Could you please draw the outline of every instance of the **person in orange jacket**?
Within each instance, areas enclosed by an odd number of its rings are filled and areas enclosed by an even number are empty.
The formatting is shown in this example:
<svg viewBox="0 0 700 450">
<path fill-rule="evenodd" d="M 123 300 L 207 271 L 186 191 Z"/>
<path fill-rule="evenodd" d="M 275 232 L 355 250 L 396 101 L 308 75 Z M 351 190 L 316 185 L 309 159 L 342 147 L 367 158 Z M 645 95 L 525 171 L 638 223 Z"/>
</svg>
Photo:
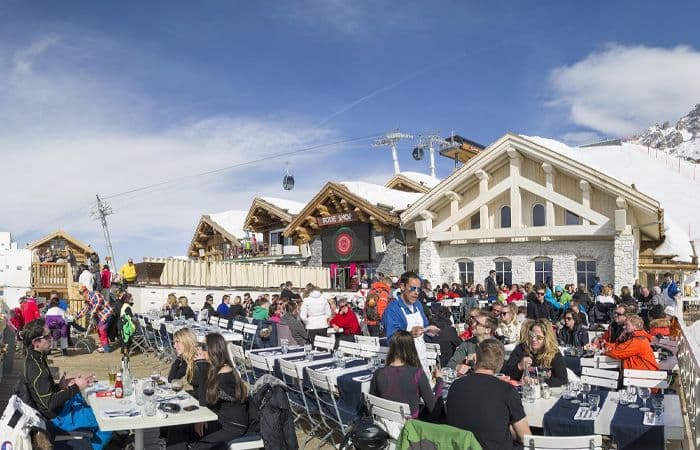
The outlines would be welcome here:
<svg viewBox="0 0 700 450">
<path fill-rule="evenodd" d="M 624 333 L 617 343 L 607 343 L 605 350 L 605 354 L 610 357 L 621 360 L 623 369 L 652 370 L 659 370 L 658 364 L 654 356 L 651 344 L 653 337 L 643 329 L 644 323 L 642 318 L 637 315 L 630 315 L 624 325 Z"/>
</svg>

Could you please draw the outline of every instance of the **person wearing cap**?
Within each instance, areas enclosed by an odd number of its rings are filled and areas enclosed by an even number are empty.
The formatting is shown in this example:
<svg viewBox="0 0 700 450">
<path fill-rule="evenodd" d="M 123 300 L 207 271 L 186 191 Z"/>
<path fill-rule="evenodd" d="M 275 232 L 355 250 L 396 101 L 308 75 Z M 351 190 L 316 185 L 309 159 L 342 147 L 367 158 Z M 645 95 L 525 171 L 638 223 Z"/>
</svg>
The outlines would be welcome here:
<svg viewBox="0 0 700 450">
<path fill-rule="evenodd" d="M 85 300 L 84 305 L 80 312 L 76 315 L 75 320 L 79 319 L 88 312 L 97 319 L 97 325 L 99 338 L 101 346 L 96 351 L 102 353 L 111 351 L 109 343 L 108 331 L 111 324 L 114 319 L 114 311 L 110 305 L 98 291 L 89 291 L 85 285 L 81 285 L 79 291 Z"/>
<path fill-rule="evenodd" d="M 137 279 L 137 271 L 136 267 L 133 262 L 133 259 L 129 258 L 127 263 L 122 266 L 119 272 L 121 277 L 125 284 L 134 284 Z"/>
</svg>

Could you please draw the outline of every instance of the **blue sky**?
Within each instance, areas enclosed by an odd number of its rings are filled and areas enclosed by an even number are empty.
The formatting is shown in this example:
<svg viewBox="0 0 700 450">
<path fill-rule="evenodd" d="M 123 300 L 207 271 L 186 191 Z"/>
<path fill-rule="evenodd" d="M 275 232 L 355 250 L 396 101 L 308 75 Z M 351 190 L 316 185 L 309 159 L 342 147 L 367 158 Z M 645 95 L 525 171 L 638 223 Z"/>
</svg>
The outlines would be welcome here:
<svg viewBox="0 0 700 450">
<path fill-rule="evenodd" d="M 21 245 L 61 226 L 104 252 L 100 227 L 86 215 L 96 192 L 107 196 L 157 181 L 179 179 L 163 187 L 110 199 L 116 214 L 110 217 L 117 259 L 184 254 L 200 214 L 232 209 L 247 210 L 253 197 L 261 194 L 307 201 L 328 179 L 384 182 L 392 175 L 389 152 L 371 148 L 370 140 L 310 152 L 203 177 L 181 178 L 278 152 L 388 131 L 457 133 L 487 145 L 508 131 L 551 137 L 578 144 L 605 136 L 627 136 L 657 121 L 675 120 L 700 101 L 697 73 L 700 68 L 700 36 L 695 30 L 700 4 L 691 1 L 662 7 L 656 2 L 562 2 L 558 1 L 486 2 L 379 2 L 306 0 L 297 2 L 36 2 L 6 1 L 0 3 L 0 151 L 6 165 L 0 229 L 10 230 Z M 427 161 L 416 163 L 410 159 L 411 143 L 400 147 L 402 170 L 427 171 Z M 282 192 L 280 182 L 285 160 L 297 176 L 297 190 Z M 451 161 L 438 161 L 438 176 L 449 175 Z"/>
</svg>

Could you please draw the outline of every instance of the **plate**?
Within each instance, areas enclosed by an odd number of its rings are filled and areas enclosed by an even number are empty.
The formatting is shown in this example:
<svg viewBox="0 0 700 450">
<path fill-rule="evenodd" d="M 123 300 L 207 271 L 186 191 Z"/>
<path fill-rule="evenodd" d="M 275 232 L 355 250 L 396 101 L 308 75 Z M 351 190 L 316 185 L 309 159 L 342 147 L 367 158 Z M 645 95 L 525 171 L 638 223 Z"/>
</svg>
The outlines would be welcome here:
<svg viewBox="0 0 700 450">
<path fill-rule="evenodd" d="M 168 413 L 176 413 L 180 411 L 181 409 L 179 405 L 175 403 L 165 402 L 164 403 L 160 403 L 158 407 L 161 411 Z"/>
</svg>

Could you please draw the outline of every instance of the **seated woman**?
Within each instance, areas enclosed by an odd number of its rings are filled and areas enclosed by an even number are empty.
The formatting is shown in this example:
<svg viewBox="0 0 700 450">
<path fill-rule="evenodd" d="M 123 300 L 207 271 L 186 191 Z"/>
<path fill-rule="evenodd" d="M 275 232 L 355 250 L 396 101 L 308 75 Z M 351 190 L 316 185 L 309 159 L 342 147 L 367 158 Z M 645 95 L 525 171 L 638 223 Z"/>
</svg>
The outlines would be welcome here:
<svg viewBox="0 0 700 450">
<path fill-rule="evenodd" d="M 425 372 L 422 367 L 417 353 L 412 335 L 406 331 L 397 331 L 392 335 L 387 356 L 387 365 L 375 371 L 369 389 L 370 394 L 389 400 L 409 404 L 412 418 L 418 418 L 421 413 L 421 398 L 423 403 L 423 413 L 428 416 L 436 416 L 442 406 L 442 392 L 443 388 L 442 373 L 439 369 L 436 374 L 436 382 L 434 391 L 430 390 L 429 382 Z"/>
<path fill-rule="evenodd" d="M 220 334 L 214 333 L 206 336 L 206 344 L 198 346 L 197 359 L 199 386 L 199 398 L 200 406 L 205 406 L 217 414 L 218 420 L 214 422 L 195 424 L 195 433 L 198 437 L 196 442 L 190 443 L 189 449 L 195 450 L 219 448 L 222 443 L 244 435 L 248 427 L 248 411 L 247 407 L 248 389 L 245 383 L 241 379 L 234 367 L 229 355 L 224 338 Z"/>
<path fill-rule="evenodd" d="M 173 321 L 175 316 L 177 312 L 178 303 L 176 295 L 173 293 L 168 294 L 166 302 L 161 309 L 161 318 L 163 318 L 167 321 Z"/>
<path fill-rule="evenodd" d="M 362 334 L 357 317 L 350 307 L 350 306 L 346 298 L 340 298 L 337 303 L 338 311 L 332 318 L 329 323 L 336 331 L 343 330 L 339 338 L 345 340 L 354 341 L 354 335 Z"/>
<path fill-rule="evenodd" d="M 242 300 L 240 296 L 235 296 L 232 301 L 228 311 L 228 318 L 235 320 L 245 320 L 246 312 L 245 308 L 242 304 Z"/>
<path fill-rule="evenodd" d="M 503 337 L 506 344 L 518 342 L 520 338 L 521 324 L 518 320 L 517 317 L 518 306 L 514 303 L 511 303 L 504 305 L 500 308 L 500 315 L 496 318 L 499 319 L 499 324 L 496 332 L 496 336 Z M 497 309 L 495 305 L 493 309 Z"/>
<path fill-rule="evenodd" d="M 583 347 L 584 345 L 589 343 L 589 338 L 587 329 L 579 322 L 579 315 L 575 313 L 572 309 L 568 309 L 564 315 L 564 324 L 557 334 L 559 345 L 575 347 Z"/>
<path fill-rule="evenodd" d="M 197 339 L 195 334 L 190 328 L 182 328 L 174 333 L 173 339 L 173 346 L 175 351 L 176 357 L 172 364 L 167 378 L 169 383 L 177 379 L 183 381 L 183 386 L 188 384 L 192 386 L 192 390 L 188 391 L 196 398 L 199 392 L 197 366 L 195 362 L 197 343 Z M 165 437 L 168 445 L 186 442 L 193 438 L 194 429 L 192 425 L 183 425 L 171 427 L 161 429 L 161 436 Z"/>
<path fill-rule="evenodd" d="M 521 336 L 527 339 L 516 346 L 502 370 L 504 374 L 509 376 L 513 379 L 520 379 L 525 369 L 531 366 L 540 367 L 550 372 L 550 377 L 545 379 L 546 383 L 552 387 L 557 387 L 567 383 L 568 379 L 565 361 L 557 345 L 551 322 L 545 319 L 526 321 L 523 325 Z"/>
<path fill-rule="evenodd" d="M 652 336 L 643 329 L 643 319 L 637 315 L 630 315 L 627 319 L 624 326 L 624 331 L 616 343 L 609 343 L 603 347 L 604 353 L 610 357 L 621 360 L 623 369 L 656 370 L 660 370 L 651 346 Z"/>
<path fill-rule="evenodd" d="M 191 307 L 188 304 L 188 300 L 186 296 L 180 296 L 178 299 L 178 314 L 180 318 L 189 319 L 195 319 L 195 314 Z"/>
<path fill-rule="evenodd" d="M 445 299 L 457 298 L 461 297 L 456 293 L 450 290 L 450 286 L 446 283 L 444 283 L 441 288 L 436 297 L 437 301 L 439 302 Z"/>
<path fill-rule="evenodd" d="M 202 306 L 201 311 L 206 311 L 206 313 L 200 313 L 200 320 L 205 320 L 201 317 L 205 317 L 208 324 L 210 319 L 217 316 L 218 314 L 213 306 L 214 299 L 212 294 L 207 294 L 205 300 L 203 307 Z"/>
</svg>

